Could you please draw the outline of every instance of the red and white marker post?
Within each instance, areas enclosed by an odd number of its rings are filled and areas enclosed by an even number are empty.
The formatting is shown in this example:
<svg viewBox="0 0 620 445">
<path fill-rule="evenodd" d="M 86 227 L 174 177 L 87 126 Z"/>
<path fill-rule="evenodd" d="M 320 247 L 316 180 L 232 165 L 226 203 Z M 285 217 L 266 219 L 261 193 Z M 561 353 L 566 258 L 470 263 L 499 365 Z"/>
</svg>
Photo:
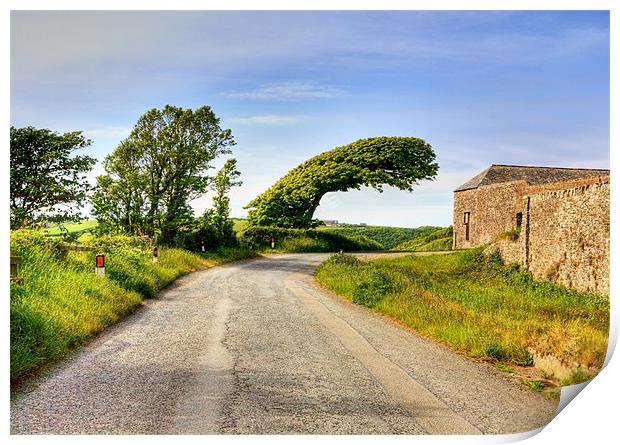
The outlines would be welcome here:
<svg viewBox="0 0 620 445">
<path fill-rule="evenodd" d="M 97 254 L 95 257 L 95 273 L 97 276 L 104 277 L 105 275 L 105 258 L 103 254 Z"/>
</svg>

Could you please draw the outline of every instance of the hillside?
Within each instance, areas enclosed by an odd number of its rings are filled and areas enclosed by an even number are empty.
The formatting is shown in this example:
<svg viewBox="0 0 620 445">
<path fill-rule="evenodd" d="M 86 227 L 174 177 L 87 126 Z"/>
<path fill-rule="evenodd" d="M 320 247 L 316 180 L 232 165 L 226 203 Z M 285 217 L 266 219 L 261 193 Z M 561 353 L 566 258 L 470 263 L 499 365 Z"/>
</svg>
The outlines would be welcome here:
<svg viewBox="0 0 620 445">
<path fill-rule="evenodd" d="M 412 239 L 426 236 L 442 228 L 433 226 L 424 226 L 416 228 L 410 228 L 383 226 L 370 226 L 346 225 L 348 226 L 328 227 L 320 227 L 319 230 L 326 231 L 349 237 L 352 236 L 366 236 L 378 242 L 387 250 L 395 248 L 398 245 Z"/>
<path fill-rule="evenodd" d="M 424 251 L 443 251 L 452 249 L 452 244 L 453 230 L 451 226 L 447 228 L 439 228 L 424 236 L 413 238 L 396 246 L 393 250 Z"/>
</svg>

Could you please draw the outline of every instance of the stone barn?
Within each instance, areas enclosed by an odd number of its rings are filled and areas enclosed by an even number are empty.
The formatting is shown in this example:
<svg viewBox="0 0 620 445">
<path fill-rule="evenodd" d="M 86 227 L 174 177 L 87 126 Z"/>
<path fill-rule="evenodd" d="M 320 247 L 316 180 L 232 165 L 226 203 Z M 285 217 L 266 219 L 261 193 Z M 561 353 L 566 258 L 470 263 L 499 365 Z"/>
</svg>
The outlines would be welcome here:
<svg viewBox="0 0 620 445">
<path fill-rule="evenodd" d="M 520 262 L 536 276 L 543 276 L 575 288 L 605 293 L 609 293 L 609 170 L 499 165 L 494 164 L 459 187 L 454 191 L 453 236 L 453 249 L 474 247 L 494 241 L 504 260 L 508 262 Z"/>
</svg>

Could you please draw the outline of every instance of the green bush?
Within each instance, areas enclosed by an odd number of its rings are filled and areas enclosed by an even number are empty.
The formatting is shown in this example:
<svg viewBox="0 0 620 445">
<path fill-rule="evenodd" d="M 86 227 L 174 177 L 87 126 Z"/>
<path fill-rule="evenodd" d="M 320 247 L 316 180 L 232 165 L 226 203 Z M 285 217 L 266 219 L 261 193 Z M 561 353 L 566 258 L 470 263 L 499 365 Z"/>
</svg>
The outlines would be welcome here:
<svg viewBox="0 0 620 445">
<path fill-rule="evenodd" d="M 342 253 L 338 253 L 329 257 L 326 261 L 322 263 L 320 267 L 328 267 L 334 265 L 356 266 L 361 263 L 359 259 L 352 255 Z"/>
</svg>

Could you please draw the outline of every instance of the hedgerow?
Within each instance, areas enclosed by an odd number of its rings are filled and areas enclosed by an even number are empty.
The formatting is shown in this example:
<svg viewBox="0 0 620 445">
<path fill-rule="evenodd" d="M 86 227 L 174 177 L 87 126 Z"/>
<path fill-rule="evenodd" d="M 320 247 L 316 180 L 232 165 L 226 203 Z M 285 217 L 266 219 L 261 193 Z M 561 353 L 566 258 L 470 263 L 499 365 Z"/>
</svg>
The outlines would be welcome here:
<svg viewBox="0 0 620 445">
<path fill-rule="evenodd" d="M 255 249 L 262 249 L 270 247 L 271 238 L 274 240 L 276 249 L 288 252 L 333 252 L 341 250 L 350 251 L 382 250 L 382 245 L 366 236 L 360 235 L 349 237 L 330 232 L 312 229 L 291 229 L 275 227 L 249 226 L 239 234 L 239 242 L 244 246 Z"/>
</svg>

